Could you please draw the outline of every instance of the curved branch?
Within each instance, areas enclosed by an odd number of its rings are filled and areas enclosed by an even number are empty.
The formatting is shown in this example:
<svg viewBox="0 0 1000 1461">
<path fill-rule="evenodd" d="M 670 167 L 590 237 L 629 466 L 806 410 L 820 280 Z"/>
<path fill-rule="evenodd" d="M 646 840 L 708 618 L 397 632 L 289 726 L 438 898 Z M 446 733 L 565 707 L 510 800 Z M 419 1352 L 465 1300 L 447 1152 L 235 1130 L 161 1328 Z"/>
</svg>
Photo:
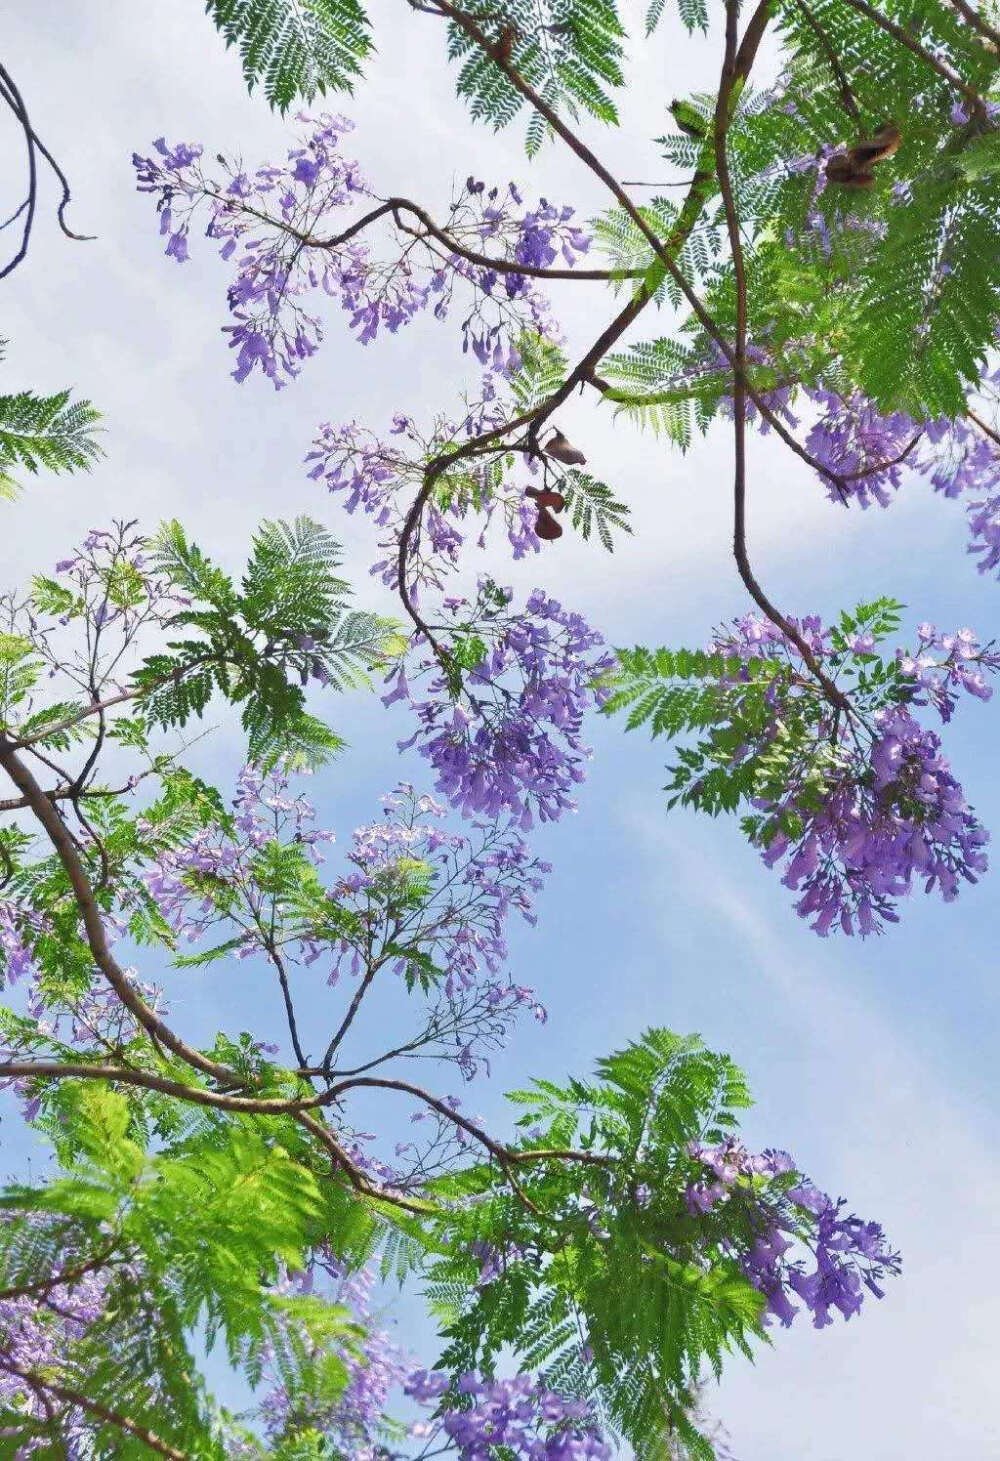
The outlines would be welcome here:
<svg viewBox="0 0 1000 1461">
<path fill-rule="evenodd" d="M 337 1100 L 337 1091 L 327 1091 L 305 1098 L 258 1098 L 235 1096 L 185 1084 L 147 1071 L 83 1062 L 10 1061 L 0 1064 L 0 1079 L 92 1079 L 149 1089 L 195 1104 L 246 1115 L 288 1116 L 310 1131 L 331 1155 L 359 1194 L 418 1213 L 433 1211 L 432 1205 L 416 1203 L 370 1182 L 327 1127 L 307 1113 Z"/>
<path fill-rule="evenodd" d="M 500 443 L 507 435 L 527 426 L 532 450 L 537 451 L 537 435 L 545 421 L 566 401 L 578 385 L 591 382 L 595 366 L 610 347 L 630 325 L 653 296 L 644 284 L 609 325 L 557 390 L 536 407 L 504 424 L 466 442 L 446 456 L 438 457 L 428 464 L 421 489 L 411 504 L 401 530 L 397 558 L 398 588 L 403 606 L 417 629 L 428 641 L 440 659 L 444 654 L 413 602 L 406 579 L 407 564 L 412 538 L 436 483 L 446 470 L 459 461 L 487 452 L 493 442 Z"/>
<path fill-rule="evenodd" d="M 631 278 L 641 278 L 644 271 L 606 270 L 535 266 L 513 260 L 499 259 L 469 248 L 440 226 L 422 206 L 402 196 L 393 196 L 384 200 L 338 234 L 323 238 L 294 229 L 283 220 L 242 203 L 234 206 L 230 200 L 210 189 L 205 189 L 206 196 L 229 204 L 234 212 L 243 212 L 279 230 L 305 247 L 328 251 L 338 248 L 365 230 L 369 225 L 390 214 L 401 231 L 422 242 L 429 235 L 457 256 L 490 271 L 548 280 L 568 280 L 598 282 L 613 282 Z M 401 212 L 411 213 L 423 225 L 423 233 L 406 226 L 397 215 Z"/>
<path fill-rule="evenodd" d="M 984 109 L 983 99 L 975 88 L 966 82 L 948 66 L 930 53 L 904 28 L 880 12 L 866 0 L 844 0 L 842 1 L 891 36 L 912 54 L 929 66 L 951 86 L 966 98 L 978 112 L 982 113 Z"/>
<path fill-rule="evenodd" d="M 860 119 L 860 110 L 844 69 L 826 32 L 804 0 L 795 0 L 796 4 L 816 37 L 822 51 L 836 79 L 844 110 L 857 123 Z"/>
<path fill-rule="evenodd" d="M 540 1149 L 520 1151 L 496 1141 L 478 1124 L 461 1115 L 445 1102 L 415 1084 L 397 1079 L 364 1076 L 346 1079 L 332 1088 L 331 1094 L 339 1095 L 351 1089 L 362 1087 L 393 1090 L 414 1096 L 446 1119 L 472 1136 L 505 1168 L 509 1163 L 526 1164 L 547 1160 L 567 1161 L 604 1166 L 613 1166 L 615 1158 L 601 1154 L 569 1149 Z"/>
<path fill-rule="evenodd" d="M 35 154 L 35 140 L 26 108 L 18 88 L 5 68 L 0 63 L 0 95 L 13 113 L 23 132 L 27 151 L 28 171 L 28 189 L 26 199 L 8 222 L 14 222 L 21 213 L 25 214 L 20 245 L 13 258 L 0 269 L 0 280 L 10 274 L 26 258 L 37 202 L 37 164 Z"/>
<path fill-rule="evenodd" d="M 90 1398 L 78 1391 L 53 1380 L 48 1375 L 19 1366 L 8 1354 L 0 1353 L 0 1368 L 38 1390 L 46 1392 L 129 1435 L 136 1437 L 158 1454 L 176 1461 L 190 1461 L 188 1453 L 180 1451 L 143 1424 Z"/>
<path fill-rule="evenodd" d="M 24 214 L 21 243 L 14 257 L 0 269 L 0 280 L 10 274 L 26 257 L 37 206 L 38 177 L 36 151 L 44 158 L 61 185 L 62 195 L 56 214 L 59 227 L 65 236 L 76 241 L 92 241 L 93 236 L 80 235 L 70 230 L 65 220 L 65 212 L 71 200 L 71 191 L 67 177 L 51 153 L 32 128 L 23 98 L 8 71 L 0 63 L 0 96 L 12 112 L 24 135 L 28 162 L 28 195 L 1 227 L 6 227 Z"/>
<path fill-rule="evenodd" d="M 745 451 L 745 402 L 748 395 L 788 448 L 836 485 L 842 496 L 846 496 L 842 478 L 818 461 L 790 434 L 762 397 L 747 385 L 744 363 L 746 343 L 744 318 L 742 340 L 734 351 L 675 261 L 674 255 L 652 228 L 607 168 L 497 50 L 474 19 L 447 0 L 434 0 L 440 13 L 449 17 L 487 53 L 519 93 L 527 99 L 562 140 L 607 187 L 637 227 L 683 293 L 702 326 L 720 348 L 734 370 L 734 393 L 740 397 L 743 421 L 738 430 Z M 716 110 L 716 163 L 718 172 L 720 130 L 723 138 L 722 155 L 724 161 L 724 137 L 737 87 L 746 81 L 770 15 L 771 0 L 760 0 L 741 44 L 727 34 L 727 67 Z M 846 710 L 847 699 L 823 672 L 806 642 L 764 594 L 746 562 L 745 539 L 742 552 L 736 560 L 745 584 L 764 613 L 791 639 L 832 703 Z M 742 246 L 736 219 L 733 252 L 742 260 Z M 732 241 L 734 214 L 731 191 L 727 216 Z M 745 490 L 745 457 L 741 475 Z"/>
<path fill-rule="evenodd" d="M 67 875 L 76 900 L 92 956 L 120 1000 L 149 1035 L 192 1067 L 214 1078 L 230 1082 L 233 1074 L 228 1068 L 205 1056 L 182 1040 L 139 995 L 111 952 L 93 887 L 71 837 L 55 806 L 6 738 L 0 739 L 0 762 L 45 831 Z"/>
</svg>

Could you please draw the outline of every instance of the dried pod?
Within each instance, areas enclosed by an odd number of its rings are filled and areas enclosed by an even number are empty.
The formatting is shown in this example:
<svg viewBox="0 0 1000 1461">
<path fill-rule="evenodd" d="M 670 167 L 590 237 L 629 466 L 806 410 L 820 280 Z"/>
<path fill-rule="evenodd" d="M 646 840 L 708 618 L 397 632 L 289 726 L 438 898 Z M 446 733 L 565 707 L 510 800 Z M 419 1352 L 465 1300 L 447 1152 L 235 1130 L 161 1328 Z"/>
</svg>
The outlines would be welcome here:
<svg viewBox="0 0 1000 1461">
<path fill-rule="evenodd" d="M 875 182 L 874 173 L 863 168 L 856 167 L 852 161 L 850 154 L 840 153 L 832 156 L 828 161 L 826 167 L 826 175 L 828 182 L 847 187 L 868 188 Z"/>
<path fill-rule="evenodd" d="M 545 507 L 541 507 L 538 513 L 534 528 L 536 535 L 540 538 L 546 540 L 554 540 L 562 536 L 563 528 Z"/>
<path fill-rule="evenodd" d="M 871 187 L 875 179 L 872 167 L 892 156 L 902 143 L 902 132 L 893 123 L 886 123 L 869 139 L 859 141 L 848 150 L 831 156 L 826 165 L 826 176 L 829 181 L 846 187 L 865 188 Z"/>
<path fill-rule="evenodd" d="M 545 446 L 544 450 L 547 455 L 567 465 L 584 465 L 586 461 L 584 454 L 574 447 L 557 428 Z"/>
<path fill-rule="evenodd" d="M 539 509 L 546 508 L 558 512 L 564 511 L 565 505 L 565 499 L 560 492 L 552 490 L 544 490 L 539 493 L 536 499 Z"/>
<path fill-rule="evenodd" d="M 871 139 L 862 141 L 854 145 L 849 152 L 850 159 L 856 170 L 869 169 L 873 163 L 880 162 L 892 156 L 898 149 L 902 141 L 902 133 L 894 124 L 888 123 L 877 130 Z"/>
</svg>

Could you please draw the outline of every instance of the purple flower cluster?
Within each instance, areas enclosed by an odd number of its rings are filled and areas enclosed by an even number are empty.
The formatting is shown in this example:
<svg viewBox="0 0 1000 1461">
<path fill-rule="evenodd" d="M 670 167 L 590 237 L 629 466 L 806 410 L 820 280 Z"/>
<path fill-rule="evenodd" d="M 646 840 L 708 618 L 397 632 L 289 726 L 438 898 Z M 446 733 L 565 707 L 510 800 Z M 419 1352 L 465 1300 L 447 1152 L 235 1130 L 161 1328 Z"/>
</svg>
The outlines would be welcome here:
<svg viewBox="0 0 1000 1461">
<path fill-rule="evenodd" d="M 335 983 L 346 961 L 354 976 L 361 970 L 361 947 L 377 950 L 389 940 L 385 924 L 386 902 L 397 896 L 401 877 L 414 879 L 424 893 L 411 909 L 394 912 L 391 943 L 398 949 L 413 940 L 442 972 L 444 990 L 449 997 L 474 987 L 485 969 L 489 998 L 498 1006 L 511 1000 L 529 1006 L 540 1020 L 546 1016 L 530 989 L 497 982 L 509 955 L 504 930 L 512 912 L 534 924 L 533 897 L 541 888 L 551 865 L 534 857 L 523 840 L 507 822 L 476 822 L 474 838 L 441 826 L 447 811 L 429 795 L 421 795 L 405 782 L 383 800 L 385 820 L 361 827 L 355 833 L 349 858 L 354 870 L 337 881 L 329 892 L 341 906 L 354 910 L 362 936 L 341 941 L 330 980 Z M 405 975 L 409 964 L 404 954 L 392 959 L 397 972 Z"/>
<path fill-rule="evenodd" d="M 391 1395 L 397 1389 L 421 1405 L 436 1404 L 452 1387 L 447 1374 L 413 1367 L 372 1316 L 374 1277 L 368 1270 L 353 1273 L 330 1254 L 318 1253 L 308 1270 L 283 1283 L 278 1293 L 313 1294 L 346 1308 L 358 1332 L 329 1340 L 328 1351 L 347 1367 L 347 1384 L 335 1398 L 315 1399 L 289 1387 L 271 1347 L 267 1347 L 263 1358 L 265 1393 L 256 1413 L 262 1430 L 271 1443 L 293 1439 L 298 1429 L 319 1431 L 337 1454 L 349 1455 L 353 1461 L 374 1461 L 384 1453 L 380 1445 Z M 587 1403 L 552 1392 L 525 1374 L 509 1380 L 488 1380 L 471 1371 L 457 1378 L 454 1387 L 463 1407 L 439 1412 L 433 1420 L 413 1423 L 409 1433 L 427 1446 L 433 1444 L 457 1454 L 464 1461 L 496 1461 L 501 1454 L 537 1461 L 610 1461 L 611 1451 L 602 1441 Z M 235 1442 L 232 1455 L 247 1458 L 258 1453 L 250 1442 Z"/>
<path fill-rule="evenodd" d="M 144 878 L 145 887 L 177 937 L 194 943 L 224 917 L 240 929 L 240 942 L 233 956 L 244 959 L 265 949 L 268 895 L 261 886 L 257 859 L 267 845 L 293 842 L 316 864 L 323 862 L 321 847 L 334 841 L 334 832 L 312 828 L 315 810 L 303 795 L 288 795 L 290 777 L 280 766 L 265 775 L 250 765 L 240 771 L 230 827 L 216 823 L 196 831 L 185 843 L 163 849 Z M 210 888 L 228 887 L 236 897 L 226 904 L 224 915 Z M 317 958 L 320 948 L 312 944 L 306 952 Z"/>
<path fill-rule="evenodd" d="M 9 899 L 0 900 L 0 988 L 12 986 L 26 976 L 32 976 L 35 971 L 33 956 L 20 921 L 20 907 Z"/>
<path fill-rule="evenodd" d="M 398 440 L 385 441 L 353 422 L 340 426 L 322 425 L 306 458 L 310 479 L 323 481 L 351 515 L 361 509 L 384 535 L 379 540 L 380 556 L 370 570 L 392 589 L 398 586 L 398 544 L 413 500 L 420 490 L 428 461 L 457 441 L 501 424 L 503 417 L 490 380 L 484 380 L 481 398 L 458 423 L 440 417 L 427 435 L 421 435 L 412 419 L 397 412 L 390 434 Z M 541 546 L 534 529 L 536 511 L 525 495 L 524 484 L 492 472 L 487 473 L 461 460 L 454 475 L 445 472 L 423 510 L 418 531 L 411 536 L 407 561 L 407 586 L 415 600 L 424 588 L 441 589 L 446 574 L 457 569 L 473 523 L 477 546 L 484 548 L 493 518 L 501 519 L 516 560 Z"/>
<path fill-rule="evenodd" d="M 555 1393 L 523 1374 L 509 1380 L 491 1380 L 471 1372 L 460 1376 L 454 1388 L 466 1403 L 464 1408 L 445 1411 L 437 1421 L 413 1426 L 413 1434 L 425 1439 L 449 1441 L 462 1461 L 495 1461 L 504 1454 L 530 1461 L 610 1461 L 612 1452 L 602 1438 L 587 1402 Z M 418 1370 L 409 1376 L 404 1393 L 421 1403 L 437 1402 L 451 1387 L 448 1375 Z"/>
<path fill-rule="evenodd" d="M 227 295 L 234 324 L 224 328 L 238 356 L 233 378 L 242 382 L 258 366 L 277 389 L 300 372 L 302 362 L 315 352 L 323 335 L 319 319 L 301 309 L 300 298 L 317 290 L 339 299 L 355 318 L 366 309 L 365 289 L 371 265 L 368 250 L 354 240 L 322 254 L 305 244 L 332 214 L 371 193 L 355 162 L 341 156 L 341 139 L 353 126 L 346 118 L 323 114 L 314 119 L 299 115 L 309 130 L 288 153 L 284 165 L 265 165 L 248 174 L 240 165 L 222 163 L 223 177 L 208 178 L 201 167 L 202 145 L 169 146 L 162 137 L 153 144 L 158 157 L 132 156 L 140 191 L 156 194 L 161 234 L 167 238 L 166 254 L 180 262 L 187 261 L 190 228 L 198 208 L 207 205 L 206 236 L 218 241 L 221 257 L 235 260 L 236 273 Z M 401 279 L 394 300 L 383 301 L 388 315 L 398 323 L 405 317 L 408 288 Z"/>
<path fill-rule="evenodd" d="M 983 669 L 996 673 L 1000 668 L 1000 653 L 990 645 L 983 645 L 973 630 L 964 627 L 953 634 L 940 633 L 932 624 L 925 622 L 917 626 L 919 648 L 915 653 L 897 652 L 897 663 L 901 672 L 920 692 L 914 695 L 913 704 L 931 704 L 946 724 L 951 719 L 957 700 L 957 693 L 963 691 L 984 702 L 992 697 L 993 690 L 984 677 Z"/>
<path fill-rule="evenodd" d="M 584 778 L 584 765 L 591 752 L 582 739 L 582 721 L 587 708 L 600 705 L 605 695 L 597 682 L 614 664 L 613 657 L 601 651 L 602 639 L 583 619 L 537 589 L 529 596 L 522 616 L 510 612 L 511 592 L 484 583 L 476 607 L 461 599 L 447 599 L 444 605 L 458 631 L 467 616 L 482 647 L 482 658 L 466 676 L 461 700 L 453 697 L 447 677 L 435 657 L 425 657 L 412 679 L 423 681 L 418 689 L 410 685 L 403 665 L 392 676 L 392 690 L 383 698 L 386 705 L 405 700 L 415 715 L 419 727 L 400 749 L 415 745 L 437 773 L 436 787 L 465 815 L 512 816 L 523 831 L 532 827 L 536 813 L 542 821 L 555 820 L 575 806 L 571 793 Z M 487 618 L 486 601 L 493 606 Z"/>
<path fill-rule="evenodd" d="M 323 861 L 322 849 L 334 841 L 334 833 L 314 828 L 315 810 L 304 796 L 291 794 L 289 774 L 279 766 L 266 775 L 248 766 L 240 775 L 230 824 L 202 829 L 182 844 L 165 848 L 144 877 L 144 885 L 177 937 L 194 943 L 220 923 L 236 931 L 235 959 L 264 955 L 307 968 L 325 958 L 331 987 L 344 977 L 370 980 L 383 970 L 439 991 L 443 1006 L 435 1018 L 437 1053 L 455 1062 L 467 1080 L 488 1060 L 485 1052 L 502 1046 L 519 1015 L 528 1010 L 542 1023 L 547 1017 L 533 990 L 505 976 L 507 921 L 514 912 L 533 924 L 533 903 L 551 866 L 534 856 L 508 818 L 477 820 L 470 834 L 456 832 L 442 825 L 447 812 L 432 798 L 403 783 L 383 799 L 384 818 L 356 829 L 347 858 L 350 868 L 331 883 L 326 894 L 339 914 L 336 936 L 277 908 L 263 859 L 269 847 L 295 847 L 316 866 Z M 397 1182 L 399 1174 L 384 1167 L 377 1176 Z M 358 1159 L 368 1169 L 375 1160 L 359 1150 Z"/>
<path fill-rule="evenodd" d="M 82 689 L 98 700 L 105 690 L 123 691 L 128 679 L 128 653 L 142 631 L 162 629 L 177 611 L 190 603 L 166 577 L 153 571 L 148 539 L 136 529 L 136 522 L 120 520 L 107 529 L 92 528 L 77 551 L 55 564 L 52 575 L 36 579 L 32 598 L 26 605 L 10 606 L 51 682 L 58 678 L 69 683 L 74 698 Z M 20 707 L 22 715 L 41 708 L 36 691 Z M 64 630 L 71 625 L 77 629 L 77 645 L 70 645 Z M 62 703 L 66 691 L 56 696 Z"/>
<path fill-rule="evenodd" d="M 462 320 L 463 345 L 488 369 L 510 374 L 518 364 L 513 341 L 526 326 L 553 339 L 559 336 L 545 302 L 525 274 L 488 268 L 463 256 L 456 248 L 479 254 L 491 247 L 498 262 L 544 269 L 560 255 L 569 267 L 589 248 L 589 239 L 573 222 L 573 210 L 542 201 L 528 209 L 513 183 L 503 192 L 470 178 L 449 211 L 444 238 L 411 219 L 405 205 L 374 207 L 366 223 L 334 233 L 330 218 L 361 199 L 374 197 L 356 162 L 342 156 L 342 139 L 354 126 L 347 118 L 325 114 L 297 117 L 306 129 L 281 165 L 264 165 L 251 172 L 220 157 L 221 176 L 208 177 L 202 167 L 202 146 L 154 141 L 155 156 L 132 155 L 140 191 L 155 194 L 167 255 L 184 263 L 194 215 L 204 206 L 208 213 L 206 235 L 218 242 L 223 259 L 234 259 L 236 272 L 227 297 L 235 324 L 224 327 L 238 356 L 233 378 L 243 382 L 258 366 L 277 389 L 296 376 L 322 340 L 322 322 L 302 307 L 303 297 L 321 294 L 338 299 L 361 343 L 367 344 L 383 330 L 393 333 L 428 306 L 440 320 L 446 318 L 457 281 L 472 288 L 473 304 Z M 381 218 L 392 230 L 393 252 L 385 261 L 376 258 L 361 232 Z"/>
<path fill-rule="evenodd" d="M 823 937 L 835 927 L 867 937 L 885 921 L 898 922 L 896 905 L 918 879 L 949 902 L 957 896 L 962 879 L 973 884 L 988 865 L 984 850 L 989 836 L 972 811 L 942 752 L 939 736 L 919 723 L 912 709 L 929 703 L 947 721 L 959 688 L 983 699 L 991 692 L 981 672 L 1000 670 L 1000 655 L 980 645 L 970 630 L 942 637 L 929 625 L 921 626 L 922 650 L 915 655 L 901 652 L 897 658 L 896 694 L 864 695 L 859 680 L 849 717 L 816 694 L 796 648 L 776 627 L 750 614 L 716 639 L 711 649 L 742 660 L 765 659 L 786 664 L 787 672 L 774 678 L 767 692 L 775 713 L 740 754 L 762 754 L 786 735 L 782 710 L 801 706 L 801 695 L 814 696 L 812 738 L 789 763 L 780 794 L 753 800 L 760 817 L 753 833 L 768 867 L 784 863 L 783 883 L 798 894 L 796 910 Z M 873 655 L 874 639 L 865 633 L 837 637 L 814 618 L 797 625 L 820 663 L 827 662 L 833 672 L 861 674 Z M 750 671 L 724 677 L 735 687 Z M 945 658 L 932 656 L 936 646 Z"/>
<path fill-rule="evenodd" d="M 925 477 L 936 491 L 950 498 L 965 497 L 970 539 L 968 552 L 977 557 L 981 574 L 1000 570 L 1000 445 L 994 432 L 965 417 L 919 421 L 905 412 L 883 413 L 858 391 L 847 397 L 823 387 L 801 387 L 804 395 L 823 410 L 807 436 L 805 445 L 815 461 L 843 479 L 839 483 L 823 478 L 828 497 L 839 503 L 857 502 L 863 509 L 873 505 L 888 507 L 907 470 Z M 984 375 L 982 385 L 995 388 L 1000 381 L 1000 369 Z"/>
<path fill-rule="evenodd" d="M 277 1290 L 278 1295 L 312 1295 L 347 1310 L 356 1329 L 332 1336 L 319 1352 L 300 1325 L 298 1338 L 312 1348 L 315 1360 L 339 1360 L 348 1376 L 342 1389 L 331 1399 L 327 1386 L 317 1395 L 290 1388 L 279 1357 L 269 1342 L 262 1355 L 264 1394 L 255 1416 L 271 1444 L 293 1441 L 298 1430 L 318 1431 L 332 1447 L 332 1455 L 350 1456 L 353 1461 L 376 1461 L 385 1454 L 381 1444 L 390 1394 L 403 1385 L 413 1366 L 384 1331 L 373 1320 L 372 1309 L 373 1274 L 367 1270 L 352 1273 L 331 1254 L 318 1253 L 308 1269 L 286 1280 Z M 226 1453 L 249 1461 L 261 1453 L 254 1444 L 237 1440 Z M 286 1326 L 294 1330 L 297 1321 L 289 1319 Z"/>
<path fill-rule="evenodd" d="M 767 1297 L 765 1317 L 774 1316 L 787 1327 L 799 1311 L 790 1296 L 797 1296 L 811 1313 L 816 1329 L 832 1324 L 831 1309 L 837 1309 L 847 1320 L 860 1310 L 867 1290 L 878 1298 L 884 1297 L 880 1284 L 886 1276 L 900 1272 L 900 1257 L 889 1249 L 881 1225 L 844 1214 L 844 1200 L 834 1201 L 808 1182 L 801 1182 L 780 1193 L 770 1193 L 761 1183 L 796 1171 L 788 1153 L 770 1150 L 752 1155 L 734 1138 L 719 1147 L 693 1146 L 690 1152 L 704 1174 L 687 1188 L 687 1201 L 690 1212 L 706 1214 L 726 1202 L 741 1200 L 750 1205 L 755 1236 L 749 1247 L 737 1248 L 730 1239 L 728 1246 L 749 1281 Z M 811 1254 L 807 1260 L 801 1256 L 803 1246 Z"/>
<path fill-rule="evenodd" d="M 978 572 L 991 573 L 1000 569 L 1000 444 L 969 419 L 957 418 L 949 423 L 947 433 L 934 443 L 934 450 L 922 456 L 915 465 L 928 478 L 935 490 L 950 498 L 967 497 L 966 508 L 970 537 L 968 552 L 978 558 Z M 994 387 L 1000 382 L 1000 370 L 986 377 L 986 383 Z"/>
<path fill-rule="evenodd" d="M 806 439 L 806 447 L 817 462 L 845 480 L 843 488 L 828 479 L 824 480 L 828 496 L 834 501 L 843 501 L 845 493 L 863 508 L 876 504 L 885 508 L 891 500 L 890 493 L 900 486 L 905 465 L 910 459 L 910 454 L 924 433 L 939 439 L 943 427 L 933 423 L 919 423 L 903 411 L 883 415 L 872 402 L 856 391 L 847 398 L 826 389 L 808 389 L 805 393 L 813 402 L 825 408 L 825 412 L 812 427 Z"/>
<path fill-rule="evenodd" d="M 25 1373 L 36 1376 L 54 1370 L 58 1375 L 74 1345 L 86 1336 L 88 1330 L 104 1313 L 110 1274 L 107 1269 L 83 1274 L 71 1282 L 61 1282 L 55 1274 L 49 1292 L 0 1300 L 0 1411 L 33 1418 L 44 1424 L 49 1415 L 46 1395 L 22 1377 Z M 80 1461 L 92 1454 L 87 1439 L 86 1417 L 75 1407 L 69 1407 L 61 1414 L 59 1438 L 68 1461 Z M 30 1441 L 16 1455 L 25 1458 L 48 1447 L 43 1433 L 36 1442 Z M 4 1431 L 0 1422 L 0 1449 Z"/>
</svg>

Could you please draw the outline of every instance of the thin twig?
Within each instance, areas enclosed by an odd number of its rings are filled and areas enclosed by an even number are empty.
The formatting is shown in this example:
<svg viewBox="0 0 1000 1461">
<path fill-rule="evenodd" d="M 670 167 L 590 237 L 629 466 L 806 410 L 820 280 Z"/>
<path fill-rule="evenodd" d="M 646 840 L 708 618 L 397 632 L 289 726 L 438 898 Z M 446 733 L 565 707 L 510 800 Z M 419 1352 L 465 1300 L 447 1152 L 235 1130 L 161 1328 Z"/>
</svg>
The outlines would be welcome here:
<svg viewBox="0 0 1000 1461">
<path fill-rule="evenodd" d="M 804 0 L 794 0 L 814 33 L 835 76 L 844 109 L 855 122 L 860 121 L 860 110 L 846 74 L 841 64 L 834 47 L 822 26 Z"/>
<path fill-rule="evenodd" d="M 805 663 L 822 687 L 828 699 L 847 714 L 851 713 L 850 702 L 824 671 L 803 636 L 766 596 L 751 567 L 746 543 L 746 389 L 747 289 L 742 239 L 729 170 L 726 141 L 731 110 L 730 101 L 737 78 L 736 65 L 738 13 L 738 0 L 726 0 L 726 39 L 725 54 L 714 120 L 714 140 L 716 168 L 723 203 L 733 260 L 736 295 L 736 330 L 734 372 L 734 426 L 735 448 L 734 487 L 734 556 L 741 579 L 751 596 L 766 615 L 796 646 Z"/>
</svg>

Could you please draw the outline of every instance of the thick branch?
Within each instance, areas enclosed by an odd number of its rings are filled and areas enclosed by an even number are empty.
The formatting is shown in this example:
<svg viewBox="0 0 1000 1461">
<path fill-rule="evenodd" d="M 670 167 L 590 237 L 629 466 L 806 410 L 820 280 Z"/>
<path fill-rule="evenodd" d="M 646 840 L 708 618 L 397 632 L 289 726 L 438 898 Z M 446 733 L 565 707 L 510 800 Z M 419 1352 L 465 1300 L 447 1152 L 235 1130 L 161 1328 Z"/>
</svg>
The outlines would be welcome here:
<svg viewBox="0 0 1000 1461">
<path fill-rule="evenodd" d="M 880 12 L 866 0 L 842 0 L 848 5 L 895 39 L 898 43 L 931 68 L 951 86 L 962 94 L 980 113 L 983 109 L 983 102 L 979 93 L 948 66 L 933 55 L 920 44 L 910 32 Z"/>
<path fill-rule="evenodd" d="M 217 1079 L 232 1080 L 232 1071 L 203 1055 L 178 1037 L 133 988 L 127 976 L 111 952 L 93 887 L 71 837 L 56 808 L 6 738 L 0 738 L 0 762 L 45 831 L 69 879 L 83 923 L 87 941 L 95 961 L 121 1001 L 150 1036 L 194 1068 Z"/>
<path fill-rule="evenodd" d="M 990 25 L 974 7 L 965 0 L 950 0 L 951 4 L 976 31 L 992 46 L 1000 50 L 1000 32 Z"/>
<path fill-rule="evenodd" d="M 304 1098 L 257 1098 L 236 1096 L 188 1085 L 147 1071 L 85 1062 L 10 1061 L 0 1064 L 0 1080 L 47 1079 L 93 1079 L 154 1090 L 187 1102 L 246 1115 L 288 1116 L 310 1131 L 331 1155 L 357 1191 L 366 1196 L 420 1213 L 432 1210 L 428 1204 L 418 1204 L 377 1186 L 368 1180 L 326 1126 L 308 1114 L 309 1110 L 333 1103 L 337 1098 L 337 1091 L 326 1091 Z"/>
<path fill-rule="evenodd" d="M 1000 446 L 1000 435 L 994 430 L 975 413 L 967 407 L 965 415 L 976 425 L 983 434 L 995 444 Z"/>
<path fill-rule="evenodd" d="M 734 390 L 742 402 L 743 424 L 737 429 L 745 444 L 745 402 L 748 395 L 784 443 L 822 475 L 833 481 L 842 495 L 846 495 L 841 477 L 815 460 L 787 430 L 760 395 L 747 386 L 745 368 L 746 334 L 744 280 L 744 313 L 742 337 L 734 351 L 677 264 L 675 255 L 661 240 L 607 168 L 497 50 L 474 19 L 446 0 L 436 0 L 437 7 L 483 48 L 516 89 L 525 97 L 578 157 L 604 183 L 646 239 L 691 306 L 701 325 L 724 353 L 734 372 Z M 728 37 L 726 69 L 716 108 L 716 164 L 725 159 L 724 137 L 737 89 L 746 80 L 769 17 L 771 0 L 761 0 L 749 25 L 743 43 L 737 46 L 735 35 Z M 834 704 L 847 709 L 846 698 L 820 668 L 810 648 L 785 617 L 768 600 L 753 575 L 745 556 L 745 538 L 742 555 L 737 554 L 737 563 L 746 586 L 764 613 L 796 644 L 804 660 Z M 727 217 L 735 262 L 738 253 L 742 270 L 742 246 L 730 188 Z M 738 473 L 745 485 L 745 457 L 743 468 Z"/>
</svg>

